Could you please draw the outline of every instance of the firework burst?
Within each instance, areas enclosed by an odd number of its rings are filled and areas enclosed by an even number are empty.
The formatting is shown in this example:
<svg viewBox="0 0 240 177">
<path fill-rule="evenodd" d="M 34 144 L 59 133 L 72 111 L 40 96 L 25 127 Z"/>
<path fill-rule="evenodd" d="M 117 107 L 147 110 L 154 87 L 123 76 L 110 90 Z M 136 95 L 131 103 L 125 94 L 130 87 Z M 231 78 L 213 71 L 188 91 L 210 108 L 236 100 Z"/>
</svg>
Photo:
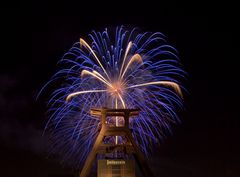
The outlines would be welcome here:
<svg viewBox="0 0 240 177">
<path fill-rule="evenodd" d="M 107 30 L 100 32 L 93 31 L 89 36 L 88 41 L 80 38 L 62 58 L 59 63 L 63 68 L 54 75 L 52 79 L 47 85 L 59 79 L 63 84 L 53 92 L 49 101 L 50 107 L 49 111 L 51 115 L 47 123 L 46 128 L 51 133 L 52 150 L 61 153 L 64 161 L 73 161 L 80 165 L 86 158 L 98 134 L 101 127 L 100 120 L 90 115 L 90 108 L 97 107 L 120 108 L 140 108 L 140 115 L 136 118 L 130 120 L 130 125 L 134 137 L 142 152 L 148 155 L 152 146 L 162 140 L 166 133 L 170 131 L 171 124 L 179 121 L 176 112 L 177 109 L 182 107 L 182 87 L 180 80 L 185 77 L 185 72 L 181 69 L 181 65 L 177 55 L 177 51 L 167 43 L 166 38 L 162 33 L 139 33 L 137 29 L 126 31 L 122 26 L 116 29 L 115 35 L 111 35 Z M 123 123 L 121 117 L 113 117 L 108 121 L 120 127 Z M 122 137 L 114 137 L 110 141 L 116 144 L 124 143 Z"/>
</svg>

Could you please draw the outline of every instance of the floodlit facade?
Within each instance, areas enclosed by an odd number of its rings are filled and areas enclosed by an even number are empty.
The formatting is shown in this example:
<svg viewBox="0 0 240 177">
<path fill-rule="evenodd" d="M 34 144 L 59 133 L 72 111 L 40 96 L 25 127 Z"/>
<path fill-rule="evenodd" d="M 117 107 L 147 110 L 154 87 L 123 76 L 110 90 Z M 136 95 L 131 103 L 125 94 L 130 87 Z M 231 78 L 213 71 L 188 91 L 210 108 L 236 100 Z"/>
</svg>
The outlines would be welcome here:
<svg viewBox="0 0 240 177">
<path fill-rule="evenodd" d="M 108 160 L 98 160 L 98 177 L 135 177 L 135 164 L 133 160 L 129 160 L 115 159 L 112 159 Z"/>
</svg>

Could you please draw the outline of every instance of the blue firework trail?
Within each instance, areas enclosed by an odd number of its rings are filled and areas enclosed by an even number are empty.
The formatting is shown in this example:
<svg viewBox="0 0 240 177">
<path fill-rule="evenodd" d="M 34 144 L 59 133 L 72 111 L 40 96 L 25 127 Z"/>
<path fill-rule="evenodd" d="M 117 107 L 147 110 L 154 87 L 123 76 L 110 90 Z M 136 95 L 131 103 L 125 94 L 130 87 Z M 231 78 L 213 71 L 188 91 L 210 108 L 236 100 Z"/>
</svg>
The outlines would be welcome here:
<svg viewBox="0 0 240 177">
<path fill-rule="evenodd" d="M 182 102 L 182 86 L 180 82 L 185 76 L 185 72 L 181 68 L 181 64 L 175 49 L 167 43 L 166 38 L 162 33 L 151 33 L 149 32 L 141 33 L 135 28 L 130 31 L 125 30 L 123 27 L 117 27 L 114 35 L 110 35 L 107 29 L 102 32 L 97 32 L 93 31 L 89 36 L 88 43 L 83 39 L 75 43 L 59 62 L 59 65 L 63 68 L 55 74 L 45 87 L 51 83 L 60 81 L 62 83 L 60 87 L 53 92 L 49 101 L 50 108 L 49 109 L 50 117 L 45 128 L 50 134 L 52 147 L 52 151 L 60 153 L 65 161 L 74 161 L 77 166 L 84 162 L 98 134 L 101 127 L 100 120 L 90 115 L 90 109 L 96 107 L 121 108 L 140 108 L 140 116 L 130 120 L 130 125 L 134 137 L 142 152 L 149 156 L 152 146 L 160 142 L 167 133 L 171 131 L 171 125 L 179 121 L 176 110 L 183 107 Z M 109 118 L 109 123 L 113 123 L 117 126 L 121 126 L 122 122 L 121 118 Z M 120 137 L 113 137 L 109 142 L 120 144 L 125 141 Z"/>
</svg>

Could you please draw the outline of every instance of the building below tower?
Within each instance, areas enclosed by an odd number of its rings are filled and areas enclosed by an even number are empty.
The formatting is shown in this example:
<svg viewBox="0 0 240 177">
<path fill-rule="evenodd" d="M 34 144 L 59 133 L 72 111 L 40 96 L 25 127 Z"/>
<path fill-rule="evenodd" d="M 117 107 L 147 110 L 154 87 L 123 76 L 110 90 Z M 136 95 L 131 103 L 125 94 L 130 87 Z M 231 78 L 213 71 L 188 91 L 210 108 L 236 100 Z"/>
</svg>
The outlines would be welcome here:
<svg viewBox="0 0 240 177">
<path fill-rule="evenodd" d="M 135 164 L 134 160 L 113 159 L 112 159 L 108 160 L 98 160 L 98 177 L 135 177 Z"/>
</svg>

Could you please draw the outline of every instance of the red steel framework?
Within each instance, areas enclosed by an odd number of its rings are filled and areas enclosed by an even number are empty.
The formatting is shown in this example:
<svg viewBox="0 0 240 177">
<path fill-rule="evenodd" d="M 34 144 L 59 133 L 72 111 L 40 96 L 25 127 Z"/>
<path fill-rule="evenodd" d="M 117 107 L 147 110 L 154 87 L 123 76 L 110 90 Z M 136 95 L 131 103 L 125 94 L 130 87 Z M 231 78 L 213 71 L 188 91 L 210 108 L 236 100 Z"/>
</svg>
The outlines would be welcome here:
<svg viewBox="0 0 240 177">
<path fill-rule="evenodd" d="M 112 153 L 116 151 L 121 151 L 133 155 L 144 177 L 152 177 L 154 176 L 151 171 L 145 158 L 143 154 L 137 145 L 132 135 L 131 131 L 129 127 L 129 118 L 135 116 L 139 115 L 139 110 L 137 109 L 116 109 L 101 108 L 97 109 L 91 109 L 91 115 L 95 116 L 100 118 L 102 126 L 100 131 L 98 137 L 97 137 L 92 149 L 89 154 L 87 158 L 80 174 L 80 177 L 87 177 L 87 176 L 90 172 L 92 166 L 97 154 L 103 154 Z M 103 141 L 106 136 L 118 136 L 125 137 L 127 141 L 126 143 L 122 144 L 114 144 L 116 145 L 108 144 L 104 144 Z M 107 122 L 107 117 L 110 117 L 108 116 L 115 117 L 123 117 L 124 119 L 125 124 L 124 125 L 119 127 L 115 126 L 110 126 Z"/>
</svg>

